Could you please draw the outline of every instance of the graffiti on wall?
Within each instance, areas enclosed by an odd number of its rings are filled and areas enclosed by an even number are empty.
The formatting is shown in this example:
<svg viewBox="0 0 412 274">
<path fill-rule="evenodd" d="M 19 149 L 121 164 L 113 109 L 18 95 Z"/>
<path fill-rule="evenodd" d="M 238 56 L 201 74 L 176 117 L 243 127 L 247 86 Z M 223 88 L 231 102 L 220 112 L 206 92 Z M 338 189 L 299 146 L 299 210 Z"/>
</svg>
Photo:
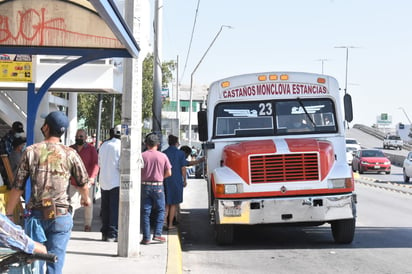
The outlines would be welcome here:
<svg viewBox="0 0 412 274">
<path fill-rule="evenodd" d="M 38 9 L 19 10 L 10 16 L 8 10 L 0 10 L 0 45 L 46 46 L 71 47 L 106 48 L 124 48 L 121 44 L 115 37 L 101 18 L 94 14 L 92 16 L 88 14 L 84 18 L 80 18 L 79 14 L 66 12 L 66 17 L 62 16 L 56 16 L 55 10 L 49 13 L 47 8 L 43 7 Z"/>
</svg>

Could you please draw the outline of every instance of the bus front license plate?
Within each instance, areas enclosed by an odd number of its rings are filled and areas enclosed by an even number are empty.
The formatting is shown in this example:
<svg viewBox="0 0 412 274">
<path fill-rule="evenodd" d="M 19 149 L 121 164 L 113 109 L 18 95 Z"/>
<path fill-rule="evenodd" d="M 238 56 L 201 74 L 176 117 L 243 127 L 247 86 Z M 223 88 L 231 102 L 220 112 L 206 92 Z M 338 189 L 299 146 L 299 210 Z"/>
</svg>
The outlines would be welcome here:
<svg viewBox="0 0 412 274">
<path fill-rule="evenodd" d="M 230 206 L 225 206 L 224 209 L 224 216 L 231 217 L 236 217 L 241 216 L 241 209 L 240 207 Z"/>
</svg>

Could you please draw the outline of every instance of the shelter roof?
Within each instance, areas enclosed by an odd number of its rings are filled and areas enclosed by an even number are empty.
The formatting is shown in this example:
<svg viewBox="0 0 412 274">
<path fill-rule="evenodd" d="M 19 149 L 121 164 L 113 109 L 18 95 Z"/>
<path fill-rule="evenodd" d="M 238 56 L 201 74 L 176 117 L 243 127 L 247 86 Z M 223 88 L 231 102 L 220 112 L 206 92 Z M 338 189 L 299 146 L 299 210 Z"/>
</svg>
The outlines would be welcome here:
<svg viewBox="0 0 412 274">
<path fill-rule="evenodd" d="M 99 55 L 103 55 L 101 51 L 107 52 L 108 57 L 137 57 L 139 47 L 127 25 L 116 6 L 113 0 L 24 0 L 0 0 L 0 53 L 51 55 L 62 55 L 83 56 L 100 52 Z"/>
</svg>

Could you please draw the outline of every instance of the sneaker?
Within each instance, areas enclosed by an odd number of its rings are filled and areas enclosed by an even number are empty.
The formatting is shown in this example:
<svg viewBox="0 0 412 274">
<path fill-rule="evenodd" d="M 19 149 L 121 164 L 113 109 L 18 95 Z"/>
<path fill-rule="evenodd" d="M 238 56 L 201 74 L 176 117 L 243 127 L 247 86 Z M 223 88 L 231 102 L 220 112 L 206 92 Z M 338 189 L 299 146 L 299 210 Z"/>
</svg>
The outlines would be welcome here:
<svg viewBox="0 0 412 274">
<path fill-rule="evenodd" d="M 161 236 L 154 236 L 153 239 L 153 241 L 155 241 L 159 243 L 163 243 L 166 242 L 166 238 Z"/>
<path fill-rule="evenodd" d="M 149 245 L 151 243 L 150 240 L 143 240 L 145 239 L 141 240 L 140 244 L 145 245 Z"/>
<path fill-rule="evenodd" d="M 109 242 L 117 242 L 118 241 L 117 237 L 107 237 L 106 241 Z"/>
</svg>

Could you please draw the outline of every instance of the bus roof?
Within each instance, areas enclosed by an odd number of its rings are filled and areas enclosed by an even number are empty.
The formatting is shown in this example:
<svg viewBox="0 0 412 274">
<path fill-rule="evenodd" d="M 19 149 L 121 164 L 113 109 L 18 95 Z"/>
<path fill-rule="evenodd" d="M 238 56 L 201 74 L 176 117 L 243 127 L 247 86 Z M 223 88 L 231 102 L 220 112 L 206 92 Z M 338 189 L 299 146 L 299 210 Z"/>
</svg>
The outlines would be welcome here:
<svg viewBox="0 0 412 274">
<path fill-rule="evenodd" d="M 209 91 L 209 99 L 214 101 L 227 100 L 243 100 L 284 98 L 309 97 L 329 96 L 338 97 L 339 88 L 336 79 L 330 76 L 312 73 L 296 72 L 264 72 L 262 73 L 253 73 L 233 76 L 216 81 L 211 84 Z"/>
</svg>

